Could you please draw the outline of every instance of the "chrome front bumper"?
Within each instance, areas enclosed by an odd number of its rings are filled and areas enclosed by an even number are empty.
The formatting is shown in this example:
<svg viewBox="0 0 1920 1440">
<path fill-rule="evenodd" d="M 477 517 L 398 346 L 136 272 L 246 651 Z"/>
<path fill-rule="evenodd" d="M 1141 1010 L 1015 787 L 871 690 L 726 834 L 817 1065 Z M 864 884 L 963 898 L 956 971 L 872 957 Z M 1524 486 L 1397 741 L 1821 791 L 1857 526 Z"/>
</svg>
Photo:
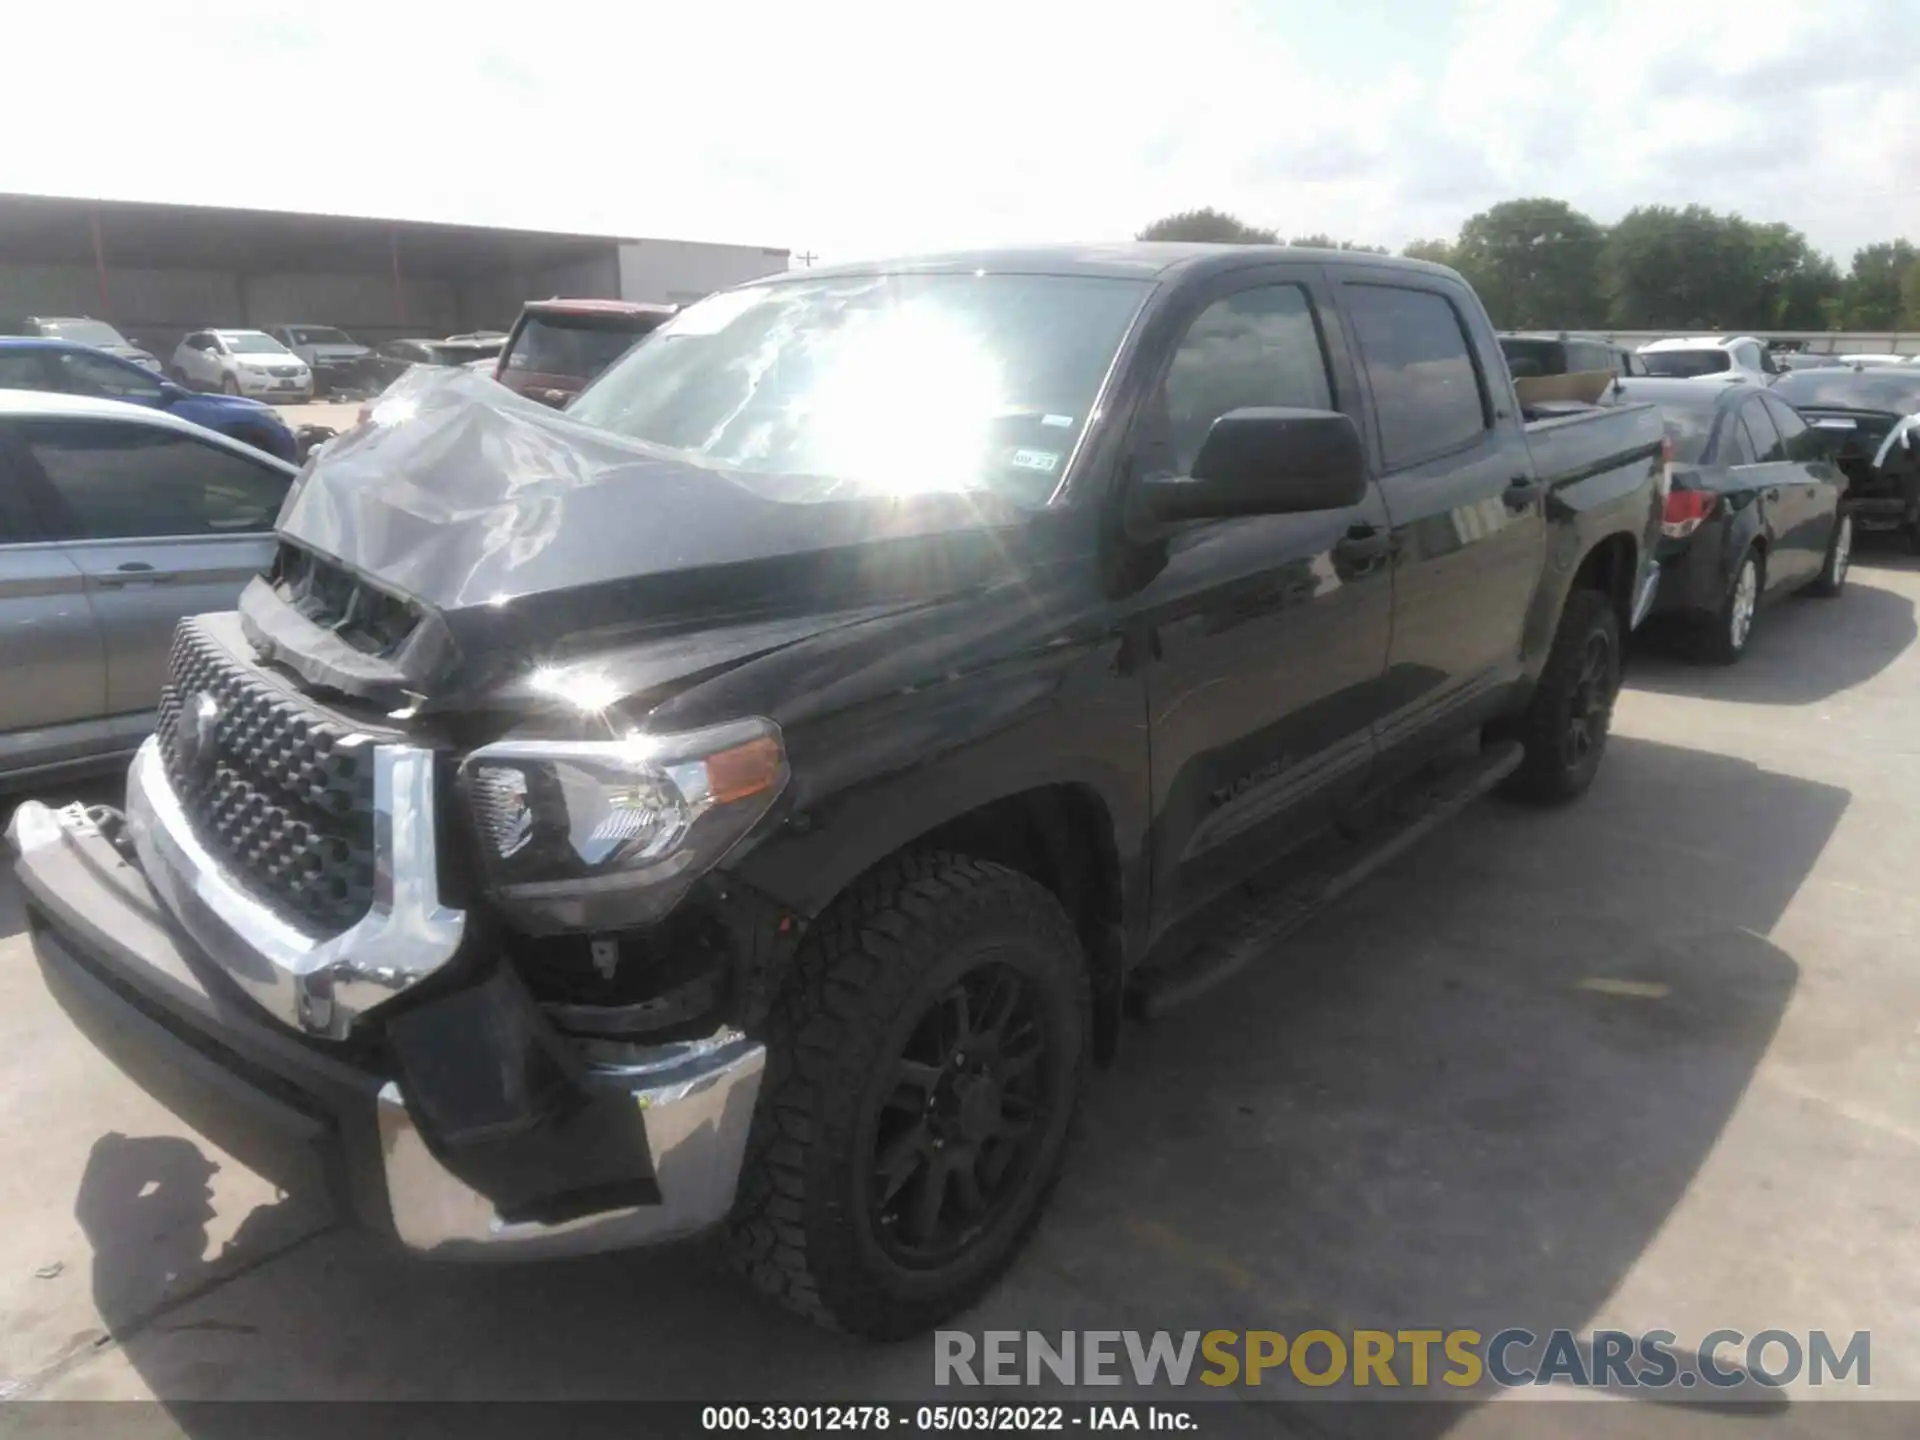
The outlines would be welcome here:
<svg viewBox="0 0 1920 1440">
<path fill-rule="evenodd" d="M 356 1018 L 439 970 L 456 952 L 464 931 L 465 913 L 439 903 L 431 752 L 405 745 L 383 745 L 374 750 L 374 901 L 360 922 L 336 936 L 315 939 L 254 897 L 196 837 L 167 775 L 156 736 L 147 738 L 130 767 L 127 807 L 128 830 L 149 883 L 204 952 L 276 1019 L 308 1033 L 344 1039 Z"/>
<path fill-rule="evenodd" d="M 59 811 L 29 800 L 17 808 L 7 830 L 37 955 L 56 995 L 100 1049 L 229 1152 L 245 1157 L 274 1147 L 229 1141 L 226 1132 L 268 1129 L 314 1153 L 352 1213 L 413 1251 L 451 1258 L 527 1258 L 592 1253 L 647 1245 L 696 1233 L 722 1220 L 731 1207 L 766 1061 L 763 1045 L 727 1029 L 703 1041 L 631 1049 L 621 1064 L 588 1064 L 581 1083 L 601 1103 L 611 1100 L 620 1139 L 644 1143 L 656 1197 L 551 1222 L 503 1219 L 498 1206 L 442 1162 L 399 1083 L 270 1023 L 251 1000 L 235 930 L 214 912 L 225 897 L 170 870 L 167 888 L 150 884 L 149 855 L 179 863 L 148 776 L 146 834 L 138 867 L 122 856 L 78 805 Z M 210 931 L 231 947 L 222 957 L 209 955 L 190 926 L 184 933 L 170 902 L 184 893 Z M 284 980 L 288 972 L 256 954 L 250 964 L 268 996 L 305 993 Z M 240 982 L 244 995 L 229 994 L 222 975 Z"/>
</svg>

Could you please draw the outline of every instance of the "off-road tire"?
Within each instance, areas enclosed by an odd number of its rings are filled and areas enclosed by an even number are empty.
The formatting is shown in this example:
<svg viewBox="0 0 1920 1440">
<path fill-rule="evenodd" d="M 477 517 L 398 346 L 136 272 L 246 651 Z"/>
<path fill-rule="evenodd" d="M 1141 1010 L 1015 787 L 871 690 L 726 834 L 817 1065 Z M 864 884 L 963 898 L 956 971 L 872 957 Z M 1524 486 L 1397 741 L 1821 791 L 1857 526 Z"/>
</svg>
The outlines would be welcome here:
<svg viewBox="0 0 1920 1440">
<path fill-rule="evenodd" d="M 1622 657 L 1619 621 L 1612 599 L 1598 590 L 1582 589 L 1569 594 L 1548 659 L 1527 709 L 1505 732 L 1523 745 L 1525 759 L 1502 786 L 1502 794 L 1535 804 L 1561 804 L 1579 797 L 1591 785 L 1605 751 L 1613 703 L 1620 681 Z M 1588 668 L 1591 648 L 1596 641 L 1604 644 L 1609 658 L 1606 692 L 1593 722 L 1597 728 L 1591 745 L 1578 759 L 1569 755 L 1563 741 L 1572 723 L 1574 706 Z"/>
<path fill-rule="evenodd" d="M 1028 1237 L 1058 1176 L 1089 1054 L 1089 975 L 1073 926 L 1051 893 L 1024 875 L 996 864 L 938 851 L 899 857 L 859 882 L 821 918 L 799 953 L 767 1023 L 767 1066 L 725 1242 L 730 1264 L 767 1296 L 823 1325 L 871 1339 L 897 1339 L 923 1331 L 976 1301 L 1004 1272 Z M 867 1218 L 870 1165 L 863 1142 L 901 1041 L 930 1002 L 986 956 L 1017 967 L 1032 982 L 1057 1052 L 1048 1070 L 1050 1107 L 1032 1162 L 1009 1195 L 1009 1209 L 949 1264 L 934 1271 L 905 1269 L 883 1252 Z"/>
</svg>

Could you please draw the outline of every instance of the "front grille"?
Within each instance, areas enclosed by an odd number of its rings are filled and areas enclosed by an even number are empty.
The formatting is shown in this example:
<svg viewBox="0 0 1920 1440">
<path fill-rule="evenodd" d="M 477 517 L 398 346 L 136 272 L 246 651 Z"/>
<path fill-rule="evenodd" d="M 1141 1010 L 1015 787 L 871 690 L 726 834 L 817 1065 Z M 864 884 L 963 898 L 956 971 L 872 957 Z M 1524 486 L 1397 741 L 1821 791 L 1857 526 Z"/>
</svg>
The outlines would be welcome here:
<svg viewBox="0 0 1920 1440">
<path fill-rule="evenodd" d="M 283 543 L 279 548 L 268 577 L 279 596 L 305 618 L 329 630 L 361 653 L 390 659 L 415 630 L 421 616 L 409 603 L 365 584 L 345 570 L 301 548 Z"/>
<path fill-rule="evenodd" d="M 157 733 L 168 776 L 200 842 L 226 862 L 238 880 L 308 933 L 327 936 L 347 929 L 369 910 L 373 891 L 373 745 L 366 739 L 347 744 L 354 731 L 318 713 L 237 661 L 191 617 L 176 628 L 168 682 L 162 692 Z M 212 716 L 210 725 L 197 717 L 203 708 Z"/>
<path fill-rule="evenodd" d="M 276 365 L 267 367 L 267 373 L 277 377 L 287 378 L 300 374 L 298 366 L 288 365 Z"/>
</svg>

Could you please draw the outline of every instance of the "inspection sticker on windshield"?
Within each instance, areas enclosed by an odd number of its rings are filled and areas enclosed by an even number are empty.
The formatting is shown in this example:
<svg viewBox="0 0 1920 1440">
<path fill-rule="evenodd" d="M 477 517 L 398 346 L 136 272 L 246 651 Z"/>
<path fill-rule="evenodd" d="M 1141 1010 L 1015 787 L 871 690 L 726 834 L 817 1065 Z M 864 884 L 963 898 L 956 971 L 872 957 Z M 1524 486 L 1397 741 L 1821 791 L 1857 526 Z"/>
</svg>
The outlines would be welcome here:
<svg viewBox="0 0 1920 1440">
<path fill-rule="evenodd" d="M 1051 474 L 1056 468 L 1060 457 L 1058 453 L 1031 449 L 1015 449 L 1010 456 L 1010 464 L 1017 468 L 1022 468 Z"/>
</svg>

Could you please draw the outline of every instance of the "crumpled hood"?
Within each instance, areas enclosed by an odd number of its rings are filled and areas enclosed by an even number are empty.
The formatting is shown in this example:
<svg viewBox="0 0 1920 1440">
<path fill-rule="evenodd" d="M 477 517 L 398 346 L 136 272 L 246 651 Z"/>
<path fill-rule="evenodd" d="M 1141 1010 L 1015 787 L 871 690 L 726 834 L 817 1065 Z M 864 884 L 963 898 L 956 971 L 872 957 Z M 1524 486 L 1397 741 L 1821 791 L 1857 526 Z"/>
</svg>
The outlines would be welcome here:
<svg viewBox="0 0 1920 1440">
<path fill-rule="evenodd" d="M 977 493 L 819 498 L 820 482 L 779 477 L 738 478 L 671 459 L 514 394 L 465 369 L 415 368 L 381 396 L 368 423 L 332 442 L 295 484 L 278 528 L 286 538 L 436 612 L 469 667 L 486 651 L 535 649 L 587 631 L 678 631 L 927 600 L 992 580 L 1024 562 L 1032 514 L 995 496 Z"/>
</svg>

